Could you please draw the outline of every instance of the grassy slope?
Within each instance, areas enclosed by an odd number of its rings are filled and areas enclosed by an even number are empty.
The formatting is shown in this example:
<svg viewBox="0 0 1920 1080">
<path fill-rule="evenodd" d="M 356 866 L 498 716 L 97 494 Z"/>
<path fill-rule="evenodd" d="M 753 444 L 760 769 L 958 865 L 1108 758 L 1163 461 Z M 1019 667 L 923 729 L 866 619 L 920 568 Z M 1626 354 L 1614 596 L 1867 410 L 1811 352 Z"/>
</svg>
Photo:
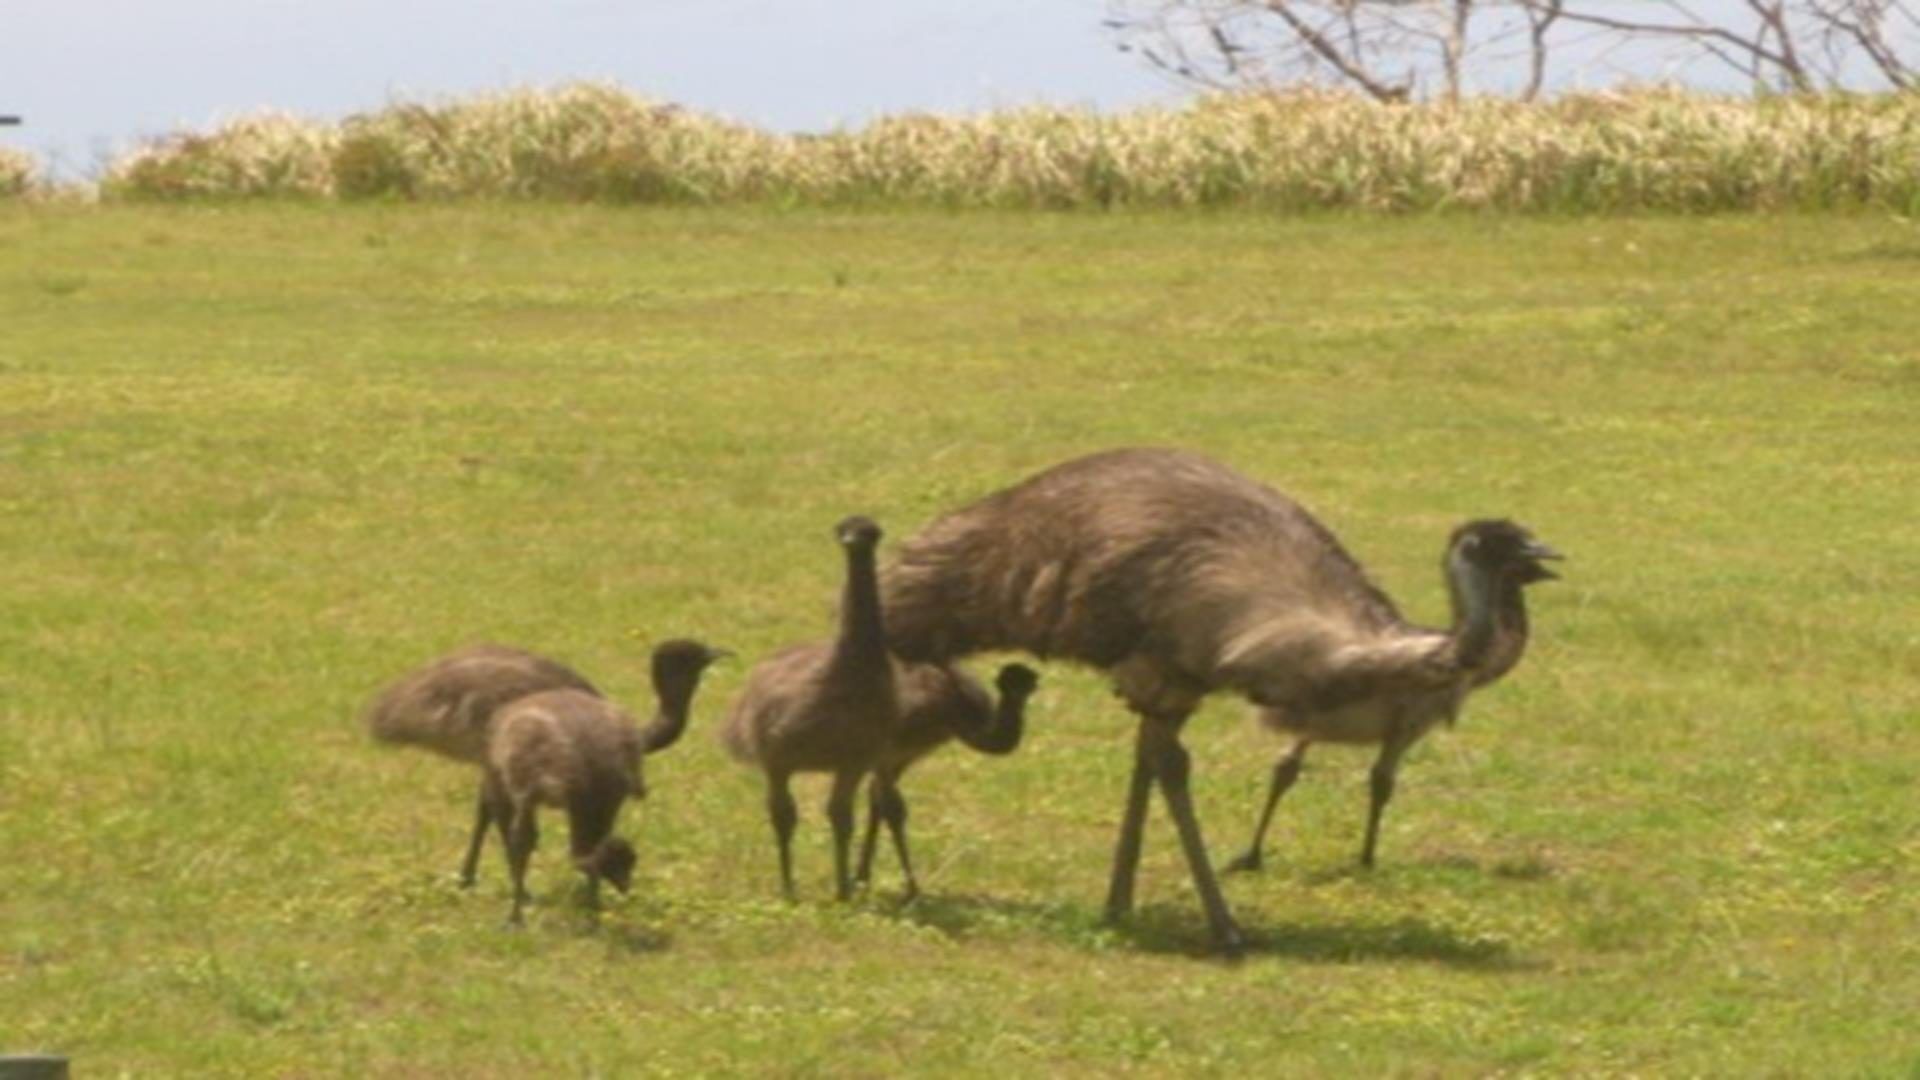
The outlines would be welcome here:
<svg viewBox="0 0 1920 1080">
<path fill-rule="evenodd" d="M 1344 1069 L 1908 1072 L 1920 1066 L 1910 1007 L 1920 996 L 1920 729 L 1916 725 L 1920 372 L 1919 231 L 1881 218 L 1559 221 L 608 211 L 588 208 L 84 210 L 0 207 L 0 822 L 0 1049 L 62 1049 L 89 1071 L 520 1074 L 737 1067 L 776 1071 Z M 1364 809 L 1364 755 L 1326 748 L 1284 807 L 1268 872 L 1228 887 L 1259 948 L 1238 967 L 1192 957 L 1204 933 L 1163 815 L 1150 825 L 1139 922 L 1117 933 L 1097 923 L 1130 729 L 1095 677 L 1051 668 L 1026 750 L 1002 763 L 947 752 L 908 778 L 927 902 L 898 912 L 888 863 L 877 898 L 846 911 L 829 904 L 826 834 L 809 786 L 798 848 L 806 901 L 778 904 L 758 785 L 707 737 L 744 665 L 710 679 L 690 739 L 650 768 L 655 798 L 625 820 L 644 857 L 635 894 L 594 923 L 572 906 L 556 817 L 536 866 L 532 929 L 509 935 L 497 851 L 472 895 L 451 886 L 471 791 L 458 768 L 367 744 L 351 714 L 384 677 L 450 645 L 490 637 L 554 652 L 641 704 L 647 643 L 690 631 L 753 656 L 826 627 L 836 578 L 831 521 L 857 509 L 905 534 L 942 508 L 1076 453 L 1136 441 L 1201 447 L 1305 499 L 1415 614 L 1440 619 L 1439 539 L 1463 515 L 1511 513 L 1571 554 L 1566 582 L 1536 593 L 1537 648 L 1518 672 L 1412 756 L 1372 875 L 1352 872 Z M 1222 700 L 1192 725 L 1200 810 L 1217 858 L 1243 842 L 1275 745 Z"/>
</svg>

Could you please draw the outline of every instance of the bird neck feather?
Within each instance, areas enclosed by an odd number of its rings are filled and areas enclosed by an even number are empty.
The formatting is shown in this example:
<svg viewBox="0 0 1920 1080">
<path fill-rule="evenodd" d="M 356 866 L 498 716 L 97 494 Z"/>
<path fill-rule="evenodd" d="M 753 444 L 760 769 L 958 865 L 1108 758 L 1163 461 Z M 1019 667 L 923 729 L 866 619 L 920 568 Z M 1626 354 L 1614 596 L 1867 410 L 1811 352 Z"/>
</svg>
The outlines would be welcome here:
<svg viewBox="0 0 1920 1080">
<path fill-rule="evenodd" d="M 871 549 L 853 548 L 848 551 L 846 579 L 843 590 L 840 627 L 835 649 L 836 656 L 843 658 L 864 658 L 884 654 L 884 632 L 878 591 L 875 554 Z"/>
</svg>

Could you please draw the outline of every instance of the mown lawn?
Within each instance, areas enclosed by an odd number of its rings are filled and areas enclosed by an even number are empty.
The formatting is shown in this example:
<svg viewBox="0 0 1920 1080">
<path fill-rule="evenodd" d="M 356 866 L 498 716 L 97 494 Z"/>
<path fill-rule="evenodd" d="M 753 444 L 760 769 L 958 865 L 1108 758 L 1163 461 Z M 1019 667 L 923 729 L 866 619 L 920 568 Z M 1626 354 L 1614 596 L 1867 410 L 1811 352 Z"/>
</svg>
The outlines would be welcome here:
<svg viewBox="0 0 1920 1080">
<path fill-rule="evenodd" d="M 79 1075 L 1009 1074 L 1361 1073 L 1920 1074 L 1920 528 L 1920 225 L 1884 216 L 1612 220 L 1373 218 L 284 206 L 0 209 L 0 1049 L 69 1053 Z M 1133 924 L 1099 922 L 1132 727 L 1095 675 L 1049 667 L 1022 751 L 1003 761 L 947 750 L 907 778 L 925 900 L 902 910 L 890 862 L 869 899 L 835 906 L 818 783 L 803 786 L 799 904 L 780 902 L 758 778 L 728 761 L 710 735 L 752 657 L 828 628 L 839 568 L 829 526 L 857 510 L 904 536 L 943 509 L 1077 453 L 1136 442 L 1198 447 L 1311 505 L 1409 611 L 1445 619 L 1438 560 L 1446 529 L 1465 516 L 1513 515 L 1569 554 L 1564 582 L 1534 591 L 1535 646 L 1520 668 L 1410 757 L 1372 874 L 1356 871 L 1368 755 L 1324 747 L 1282 810 L 1266 872 L 1226 885 L 1255 949 L 1237 965 L 1212 959 L 1172 832 L 1156 803 Z M 561 656 L 642 711 L 651 642 L 697 634 L 744 655 L 708 679 L 689 739 L 648 766 L 654 796 L 624 819 L 643 857 L 634 894 L 593 918 L 579 908 L 552 814 L 527 932 L 503 931 L 507 885 L 496 847 L 472 893 L 454 887 L 472 780 L 459 766 L 369 743 L 354 712 L 385 678 L 446 648 L 487 638 Z M 1219 861 L 1245 842 L 1277 743 L 1221 699 L 1190 725 L 1199 811 Z"/>
</svg>

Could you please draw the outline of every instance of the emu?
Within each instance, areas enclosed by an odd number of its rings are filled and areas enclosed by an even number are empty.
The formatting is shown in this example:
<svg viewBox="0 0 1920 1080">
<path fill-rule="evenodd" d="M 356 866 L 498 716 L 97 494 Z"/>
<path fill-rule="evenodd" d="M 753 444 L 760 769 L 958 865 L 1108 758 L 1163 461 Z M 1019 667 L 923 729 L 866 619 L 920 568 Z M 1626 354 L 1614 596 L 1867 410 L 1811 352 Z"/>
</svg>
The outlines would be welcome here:
<svg viewBox="0 0 1920 1080">
<path fill-rule="evenodd" d="M 1204 695 L 1226 689 L 1301 722 L 1396 732 L 1456 711 L 1467 692 L 1497 661 L 1497 612 L 1508 582 L 1540 578 L 1538 561 L 1558 554 L 1528 537 L 1518 547 L 1485 542 L 1492 523 L 1474 522 L 1456 530 L 1443 559 L 1453 606 L 1453 625 L 1445 631 L 1411 625 L 1325 527 L 1290 498 L 1199 454 L 1171 449 L 1129 447 L 1070 460 L 940 517 L 903 545 L 882 579 L 888 647 L 904 661 L 940 663 L 987 649 L 1014 649 L 1077 661 L 1108 672 L 1117 693 L 1137 718 L 1134 761 L 1109 881 L 1105 915 L 1116 922 L 1131 912 L 1148 798 L 1157 782 L 1174 823 L 1216 949 L 1233 954 L 1245 941 L 1221 894 L 1190 799 L 1190 757 L 1180 740 L 1181 729 Z"/>
<path fill-rule="evenodd" d="M 830 645 L 802 644 L 787 647 L 754 666 L 721 731 L 726 747 L 737 760 L 759 766 L 766 774 L 768 811 L 778 849 L 782 889 L 789 898 L 795 896 L 790 847 L 798 812 L 788 786 L 796 772 L 827 772 L 833 777 L 826 810 L 833 832 L 837 899 L 849 899 L 852 891 L 849 858 L 853 827 L 853 800 L 861 781 L 875 768 L 898 723 L 901 705 L 893 664 L 886 651 L 877 588 L 875 551 L 883 532 L 872 520 L 854 515 L 839 522 L 833 533 L 845 551 L 846 567 L 838 631 Z"/>
<path fill-rule="evenodd" d="M 1258 871 L 1263 865 L 1262 848 L 1277 805 L 1298 777 L 1308 747 L 1315 742 L 1361 745 L 1377 744 L 1380 748 L 1370 774 L 1370 805 L 1360 859 L 1362 867 L 1373 868 L 1382 812 L 1394 793 L 1397 771 L 1403 754 L 1438 723 L 1452 724 L 1457 717 L 1458 699 L 1446 707 L 1408 708 L 1396 716 L 1349 710 L 1315 711 L 1268 706 L 1256 710 L 1261 724 L 1292 739 L 1273 766 L 1268 795 L 1248 849 L 1225 867 L 1226 872 Z M 1493 634 L 1485 659 L 1459 696 L 1496 682 L 1519 664 L 1529 640 L 1529 626 L 1522 588 L 1558 576 L 1540 562 L 1560 555 L 1532 538 L 1523 528 L 1505 520 L 1482 520 L 1459 526 L 1449 539 L 1448 553 L 1473 545 L 1507 572 L 1495 575 L 1491 599 Z M 1459 588 L 1447 564 L 1442 566 L 1451 587 Z M 1465 601 L 1456 595 L 1454 603 L 1457 612 Z"/>
<path fill-rule="evenodd" d="M 876 764 L 869 788 L 869 813 L 854 881 L 860 885 L 870 881 L 879 824 L 886 823 L 905 879 L 904 901 L 911 902 L 920 892 L 912 867 L 906 838 L 907 804 L 899 789 L 899 778 L 914 764 L 955 738 L 976 751 L 997 756 L 1013 753 L 1023 738 L 1025 705 L 1039 684 L 1037 674 L 1024 664 L 1005 664 L 996 675 L 997 703 L 975 679 L 956 668 L 927 664 L 897 664 L 896 675 L 902 701 L 900 722 Z"/>
<path fill-rule="evenodd" d="M 517 699 L 498 712 L 490 736 L 482 790 L 506 847 L 514 893 L 508 923 L 519 926 L 528 894 L 525 885 L 527 867 L 538 838 L 535 810 L 542 805 L 567 811 L 572 861 L 587 878 L 588 905 L 598 907 L 600 879 L 610 880 L 624 895 L 629 889 L 636 857 L 630 842 L 611 833 L 620 808 L 628 797 L 645 798 L 642 734 L 630 716 L 604 698 L 575 689 L 548 690 Z"/>
<path fill-rule="evenodd" d="M 496 714 L 508 704 L 532 694 L 553 690 L 573 690 L 595 698 L 602 695 L 589 680 L 564 664 L 518 648 L 483 643 L 457 651 L 403 675 L 377 694 L 363 712 L 363 721 L 376 741 L 421 747 L 453 760 L 485 768 Z M 639 736 L 643 755 L 670 748 L 684 733 L 691 701 L 705 667 L 731 654 L 686 638 L 662 642 L 652 653 L 652 680 L 657 700 L 657 714 Z M 477 801 L 474 824 L 458 880 L 464 888 L 473 885 L 487 829 L 496 817 L 483 776 Z"/>
</svg>

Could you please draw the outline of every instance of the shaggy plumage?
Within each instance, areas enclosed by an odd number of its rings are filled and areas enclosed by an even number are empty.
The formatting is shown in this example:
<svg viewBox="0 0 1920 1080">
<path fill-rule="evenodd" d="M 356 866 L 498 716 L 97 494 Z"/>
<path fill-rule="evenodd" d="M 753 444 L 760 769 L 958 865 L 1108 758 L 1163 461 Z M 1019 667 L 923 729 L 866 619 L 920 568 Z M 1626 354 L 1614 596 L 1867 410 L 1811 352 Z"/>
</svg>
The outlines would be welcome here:
<svg viewBox="0 0 1920 1080">
<path fill-rule="evenodd" d="M 834 777 L 826 809 L 834 834 L 836 896 L 845 900 L 851 893 L 850 847 L 853 827 L 853 799 L 861 780 L 872 770 L 891 737 L 901 712 L 893 665 L 886 652 L 877 593 L 875 552 L 882 530 L 866 517 L 849 517 L 838 524 L 834 535 L 845 551 L 846 567 L 838 632 L 828 647 L 809 644 L 788 647 L 754 666 L 722 729 L 725 745 L 738 760 L 758 766 L 766 773 L 769 816 L 777 842 L 782 886 L 788 896 L 794 893 L 790 844 L 798 813 L 789 788 L 793 773 L 826 771 Z"/>
<path fill-rule="evenodd" d="M 490 753 L 496 719 L 505 706 L 542 691 L 566 690 L 597 699 L 602 695 L 584 676 L 557 661 L 514 647 L 486 644 L 461 649 L 402 676 L 376 695 L 363 712 L 363 720 L 376 741 L 417 746 L 454 760 L 485 767 Z M 687 724 L 690 703 L 703 669 L 728 653 L 689 639 L 666 640 L 654 650 L 651 662 L 657 709 L 653 720 L 636 734 L 641 754 L 660 752 L 677 742 Z M 468 847 L 459 873 L 462 885 L 473 884 L 486 832 L 497 816 L 483 778 Z"/>
<path fill-rule="evenodd" d="M 869 813 L 855 879 L 862 883 L 869 881 L 880 823 L 887 825 L 905 880 L 905 898 L 911 900 L 920 892 L 912 867 L 906 835 L 908 808 L 898 784 L 903 774 L 920 760 L 955 739 L 978 752 L 998 756 L 1013 753 L 1023 739 L 1025 706 L 1039 683 L 1033 670 L 1021 664 L 1005 664 L 996 676 L 997 702 L 978 681 L 958 668 L 925 664 L 896 664 L 896 679 L 900 689 L 902 714 L 896 730 L 877 761 L 869 787 Z"/>
<path fill-rule="evenodd" d="M 1446 633 L 1410 625 L 1326 528 L 1290 498 L 1201 455 L 1169 449 L 1123 449 L 1071 460 L 939 518 L 903 545 L 882 579 L 888 645 L 904 661 L 941 663 L 986 649 L 1015 649 L 1082 662 L 1109 672 L 1117 692 L 1139 718 L 1133 775 L 1125 803 L 1107 902 L 1109 918 L 1122 918 L 1131 908 L 1147 798 L 1156 782 L 1164 794 L 1216 946 L 1237 951 L 1243 939 L 1222 897 L 1192 808 L 1181 728 L 1204 694 L 1227 689 L 1288 715 L 1317 715 L 1347 709 L 1388 717 L 1459 697 L 1494 661 L 1491 593 L 1497 572 L 1462 545 L 1449 548 L 1449 578 L 1464 616 Z"/>
</svg>

